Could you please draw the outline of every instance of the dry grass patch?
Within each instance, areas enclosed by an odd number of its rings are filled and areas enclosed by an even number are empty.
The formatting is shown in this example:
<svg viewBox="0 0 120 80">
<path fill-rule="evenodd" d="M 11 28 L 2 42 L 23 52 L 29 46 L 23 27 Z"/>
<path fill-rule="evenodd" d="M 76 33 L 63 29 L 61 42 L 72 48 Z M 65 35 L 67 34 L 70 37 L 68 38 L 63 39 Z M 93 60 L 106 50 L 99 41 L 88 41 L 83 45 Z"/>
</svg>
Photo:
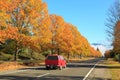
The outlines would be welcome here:
<svg viewBox="0 0 120 80">
<path fill-rule="evenodd" d="M 113 60 L 113 59 L 109 59 L 107 60 L 103 63 L 107 64 L 107 65 L 109 68 L 109 70 L 112 76 L 112 80 L 120 80 L 120 63 Z"/>
<path fill-rule="evenodd" d="M 0 71 L 15 70 L 15 69 L 24 68 L 28 66 L 24 66 L 20 64 L 19 64 L 16 62 L 4 62 L 0 64 Z"/>
</svg>

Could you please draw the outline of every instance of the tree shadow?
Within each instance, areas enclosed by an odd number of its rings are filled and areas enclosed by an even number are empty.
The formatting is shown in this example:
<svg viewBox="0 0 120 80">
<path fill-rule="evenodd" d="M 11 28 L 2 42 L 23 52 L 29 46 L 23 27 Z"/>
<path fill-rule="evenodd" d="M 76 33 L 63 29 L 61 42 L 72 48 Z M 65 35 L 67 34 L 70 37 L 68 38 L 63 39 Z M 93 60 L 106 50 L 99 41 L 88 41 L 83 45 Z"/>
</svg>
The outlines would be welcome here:
<svg viewBox="0 0 120 80">
<path fill-rule="evenodd" d="M 69 68 L 92 68 L 95 64 L 97 62 L 101 59 L 99 57 L 98 59 L 94 59 L 81 61 L 77 61 L 68 63 L 67 66 Z M 96 65 L 95 68 L 103 68 L 116 69 L 120 69 L 120 66 L 107 66 L 106 64 L 104 65 Z M 40 67 L 26 68 L 22 68 L 18 70 L 46 70 L 45 66 L 41 66 Z M 52 69 L 50 70 L 54 70 L 56 69 Z M 103 59 L 103 61 L 104 61 L 104 60 Z M 82 63 L 82 64 L 81 65 L 81 63 Z M 104 64 L 104 63 L 103 62 L 103 64 Z"/>
<path fill-rule="evenodd" d="M 0 80 L 83 80 L 84 76 L 56 76 L 48 75 L 50 76 L 39 77 L 41 78 L 34 77 L 20 76 L 0 76 Z M 113 80 L 109 78 L 102 78 L 98 77 L 90 78 L 90 77 L 85 80 Z"/>
<path fill-rule="evenodd" d="M 69 63 L 95 63 L 100 60 L 102 59 L 100 58 L 94 58 L 96 59 L 84 60 L 76 61 L 72 61 Z"/>
<path fill-rule="evenodd" d="M 92 68 L 99 59 L 94 59 L 90 60 L 82 61 L 75 62 L 73 65 L 72 63 L 68 65 L 67 66 L 71 68 Z M 102 68 L 115 69 L 120 69 L 120 66 L 109 66 L 103 63 L 102 64 L 104 65 L 99 65 L 99 64 L 94 67 L 97 68 Z M 83 63 L 84 64 L 79 64 L 79 63 Z M 104 61 L 104 60 L 105 59 L 101 60 Z M 87 63 L 87 64 L 86 65 L 86 63 Z"/>
<path fill-rule="evenodd" d="M 120 69 L 120 66 L 108 66 L 102 65 L 98 65 L 94 68 L 103 68 L 114 69 Z"/>
<path fill-rule="evenodd" d="M 113 80 L 111 78 L 107 78 L 97 77 L 89 77 L 85 80 Z"/>
<path fill-rule="evenodd" d="M 79 67 L 90 67 L 91 69 L 92 65 L 93 67 L 95 63 L 101 59 L 102 58 L 98 58 L 96 59 L 86 60 L 78 61 L 74 61 L 67 64 L 67 67 L 71 68 L 72 67 L 76 68 Z M 43 66 L 44 65 L 37 67 L 23 68 L 17 70 L 46 70 L 45 65 Z M 89 65 L 85 64 L 87 65 L 82 65 L 78 63 L 89 63 Z M 49 69 L 52 70 L 56 70 L 54 69 Z M 70 65 L 70 63 L 71 63 L 71 64 Z"/>
<path fill-rule="evenodd" d="M 21 68 L 17 70 L 46 70 L 46 68 L 42 67 L 38 67 L 36 68 Z"/>
<path fill-rule="evenodd" d="M 68 67 L 73 68 L 91 68 L 95 65 L 93 64 L 78 64 L 74 65 L 70 64 L 69 66 L 68 64 Z M 113 66 L 101 65 L 96 65 L 95 68 L 102 68 L 115 69 L 120 69 L 120 66 Z"/>
<path fill-rule="evenodd" d="M 80 68 L 81 67 L 86 68 L 90 68 L 94 66 L 96 62 L 97 62 L 101 59 L 99 57 L 98 59 L 94 59 L 88 60 L 79 61 L 68 63 L 67 67 L 74 68 Z M 81 63 L 82 63 L 82 64 L 81 65 Z"/>
<path fill-rule="evenodd" d="M 39 67 L 27 68 L 21 68 L 17 70 L 45 70 L 49 71 L 54 70 L 59 70 L 59 68 L 56 68 L 46 69 L 44 65 L 43 67 Z"/>
<path fill-rule="evenodd" d="M 9 75 L 11 76 L 0 76 L 0 80 L 40 80 L 33 77 L 21 76 L 13 76 Z"/>
</svg>

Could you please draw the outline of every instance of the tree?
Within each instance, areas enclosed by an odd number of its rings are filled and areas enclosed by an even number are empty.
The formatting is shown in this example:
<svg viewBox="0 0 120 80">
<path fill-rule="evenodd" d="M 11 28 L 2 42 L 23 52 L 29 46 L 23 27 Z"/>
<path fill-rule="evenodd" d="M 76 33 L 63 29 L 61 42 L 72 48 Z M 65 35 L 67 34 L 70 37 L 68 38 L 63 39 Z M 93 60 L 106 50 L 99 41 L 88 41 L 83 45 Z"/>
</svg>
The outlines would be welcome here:
<svg viewBox="0 0 120 80">
<path fill-rule="evenodd" d="M 51 26 L 50 29 L 52 33 L 52 39 L 50 45 L 51 52 L 52 54 L 56 53 L 59 54 L 60 48 L 60 43 L 61 45 L 60 40 L 61 39 L 63 39 L 59 36 L 62 36 L 60 35 L 65 36 L 67 35 L 63 35 L 62 34 L 64 27 L 64 19 L 60 16 L 54 15 L 50 15 L 51 22 Z"/>
<path fill-rule="evenodd" d="M 65 52 L 67 55 L 68 61 L 70 57 L 71 52 L 72 53 L 74 42 L 74 38 L 72 32 L 72 28 L 71 27 L 72 25 L 68 23 L 65 23 L 64 28 L 62 32 L 60 37 L 62 41 L 61 43 L 60 41 L 60 46 L 61 50 Z M 58 40 L 59 40 L 59 39 L 58 38 Z"/>
<path fill-rule="evenodd" d="M 100 51 L 98 47 L 97 46 L 97 51 Z"/>
<path fill-rule="evenodd" d="M 96 50 L 92 47 L 90 47 L 90 52 L 92 53 L 88 56 L 97 57 L 102 57 L 102 54 L 99 50 L 99 48 L 97 48 L 98 50 Z"/>
<path fill-rule="evenodd" d="M 73 46 L 73 54 L 75 54 L 76 56 L 76 54 L 81 57 L 82 55 L 82 47 L 83 49 L 82 42 L 83 44 L 81 37 L 82 39 L 82 36 L 78 30 L 77 27 L 76 27 L 72 25 L 71 26 L 70 25 L 73 36 L 73 41 L 74 39 Z"/>
<path fill-rule="evenodd" d="M 50 23 L 45 23 L 45 22 L 48 18 L 49 17 L 46 3 L 42 3 L 42 0 L 36 0 L 38 1 L 34 0 L 1 0 L 0 3 L 0 10 L 1 8 L 0 15 L 0 28 L 2 31 L 3 32 L 0 31 L 0 33 L 2 33 L 2 38 L 0 38 L 0 39 L 2 43 L 4 38 L 3 33 L 7 33 L 6 37 L 6 39 L 10 39 L 14 40 L 16 44 L 15 47 L 16 45 L 14 56 L 15 54 L 14 60 L 18 59 L 16 58 L 18 53 L 23 46 L 29 47 L 33 49 L 37 49 L 36 48 L 40 50 L 40 42 L 42 41 L 38 41 L 44 38 L 45 39 L 47 39 L 45 38 L 49 36 L 45 36 L 50 33 L 46 32 L 47 33 L 43 35 L 44 30 L 43 30 L 44 28 L 47 32 L 49 28 L 48 24 Z M 17 28 L 17 31 L 15 33 L 10 29 L 13 28 Z M 6 29 L 9 33 L 9 34 L 6 32 L 3 31 L 6 31 Z M 43 40 L 46 41 L 47 43 L 47 40 Z M 4 27 L 4 30 L 3 29 Z"/>
<path fill-rule="evenodd" d="M 118 0 L 116 0 L 113 5 L 114 6 L 111 6 L 108 12 L 108 16 L 107 21 L 105 24 L 107 28 L 106 33 L 107 31 L 108 37 L 108 38 L 111 42 L 112 41 L 113 44 L 114 38 L 115 37 L 114 34 L 115 27 L 117 23 L 120 19 L 120 1 Z"/>
<path fill-rule="evenodd" d="M 118 21 L 115 27 L 114 34 L 114 38 L 113 45 L 114 49 L 113 47 L 114 52 L 118 54 L 119 52 L 120 54 L 120 21 Z"/>
<path fill-rule="evenodd" d="M 116 53 L 120 53 L 119 47 L 120 47 L 119 43 L 120 45 L 120 38 L 119 40 L 120 36 L 119 34 L 120 30 L 119 28 L 120 20 L 120 1 L 118 0 L 116 0 L 114 4 L 109 10 L 107 21 L 106 25 L 107 27 L 107 31 L 109 38 L 112 42 L 114 52 Z"/>
</svg>

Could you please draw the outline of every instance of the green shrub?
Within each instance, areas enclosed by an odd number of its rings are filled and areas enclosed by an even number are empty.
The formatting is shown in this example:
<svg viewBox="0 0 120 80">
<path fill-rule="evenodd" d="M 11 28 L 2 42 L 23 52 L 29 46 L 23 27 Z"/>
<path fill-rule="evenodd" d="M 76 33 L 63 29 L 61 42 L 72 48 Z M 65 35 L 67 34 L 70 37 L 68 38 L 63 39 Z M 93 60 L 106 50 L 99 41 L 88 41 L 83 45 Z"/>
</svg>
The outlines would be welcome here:
<svg viewBox="0 0 120 80">
<path fill-rule="evenodd" d="M 116 61 L 119 61 L 119 54 L 116 54 L 114 57 L 115 62 Z"/>
<path fill-rule="evenodd" d="M 45 51 L 41 53 L 43 54 L 42 55 L 46 57 L 47 55 L 51 54 L 51 51 Z"/>
<path fill-rule="evenodd" d="M 33 53 L 32 55 L 32 59 L 37 60 L 44 60 L 45 58 L 42 54 L 38 53 Z"/>
<path fill-rule="evenodd" d="M 45 58 L 42 54 L 35 52 L 31 53 L 33 54 L 29 53 L 20 53 L 18 56 L 19 59 L 22 60 L 31 60 L 29 59 L 34 60 L 44 60 Z"/>
<path fill-rule="evenodd" d="M 30 59 L 30 54 L 26 53 L 20 53 L 18 56 L 18 58 L 22 60 L 26 60 Z"/>
<path fill-rule="evenodd" d="M 2 52 L 0 52 L 0 60 L 4 61 L 8 61 L 13 59 L 13 56 L 11 54 L 7 54 Z"/>
<path fill-rule="evenodd" d="M 22 64 L 22 65 L 31 66 L 39 66 L 41 61 L 39 60 L 25 60 L 27 61 L 23 61 Z"/>
</svg>

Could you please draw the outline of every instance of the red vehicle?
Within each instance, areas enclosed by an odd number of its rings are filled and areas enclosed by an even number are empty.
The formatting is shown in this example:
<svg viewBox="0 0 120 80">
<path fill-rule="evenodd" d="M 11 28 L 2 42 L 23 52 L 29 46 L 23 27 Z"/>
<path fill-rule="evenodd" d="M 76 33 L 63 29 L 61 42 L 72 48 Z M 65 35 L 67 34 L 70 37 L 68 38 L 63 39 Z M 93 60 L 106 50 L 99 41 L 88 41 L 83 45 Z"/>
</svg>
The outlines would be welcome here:
<svg viewBox="0 0 120 80">
<path fill-rule="evenodd" d="M 55 55 L 48 55 L 46 58 L 45 63 L 46 69 L 50 69 L 53 68 L 51 69 L 55 68 L 59 68 L 61 71 L 62 68 L 66 68 L 66 60 L 62 57 L 64 56 L 57 55 L 53 54 Z"/>
</svg>

